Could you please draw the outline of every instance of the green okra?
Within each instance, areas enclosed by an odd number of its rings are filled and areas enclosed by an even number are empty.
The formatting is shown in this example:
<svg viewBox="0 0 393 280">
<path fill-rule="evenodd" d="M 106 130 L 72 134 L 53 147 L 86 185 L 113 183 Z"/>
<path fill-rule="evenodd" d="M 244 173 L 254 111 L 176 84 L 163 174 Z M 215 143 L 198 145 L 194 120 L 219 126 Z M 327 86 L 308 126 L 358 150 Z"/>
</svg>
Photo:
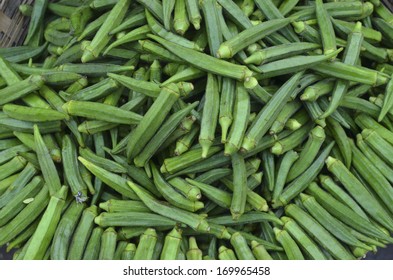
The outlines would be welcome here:
<svg viewBox="0 0 393 280">
<path fill-rule="evenodd" d="M 268 130 L 280 111 L 279 108 L 289 100 L 292 90 L 296 87 L 299 80 L 303 74 L 301 71 L 300 73 L 293 75 L 276 93 L 268 102 L 258 114 L 256 118 L 252 123 L 248 129 L 244 138 L 241 148 L 246 151 L 253 149 Z"/>
<path fill-rule="evenodd" d="M 158 97 L 143 117 L 137 126 L 132 132 L 132 136 L 129 140 L 127 144 L 127 158 L 130 159 L 134 157 L 140 152 L 157 131 L 159 127 L 163 122 L 169 111 L 173 105 L 179 97 L 179 88 L 174 84 L 170 84 L 162 88 Z M 143 142 L 141 141 L 143 137 Z"/>
<path fill-rule="evenodd" d="M 82 214 L 82 213 L 86 206 L 85 204 L 73 201 L 64 213 L 60 220 L 55 232 L 51 246 L 51 259 L 63 260 L 67 259 L 68 248 L 71 240 L 72 235 Z"/>
<path fill-rule="evenodd" d="M 288 203 L 292 199 L 298 195 L 301 192 L 307 188 L 310 183 L 314 180 L 323 167 L 326 159 L 328 158 L 331 150 L 335 143 L 336 142 L 332 142 L 326 146 L 321 152 L 314 162 L 298 177 L 287 186 L 279 197 L 279 201 L 276 202 L 276 206 L 280 205 L 284 205 Z"/>
<path fill-rule="evenodd" d="M 170 135 L 187 115 L 198 105 L 198 102 L 194 102 L 193 104 L 189 104 L 183 109 L 178 111 L 170 116 L 167 120 L 157 132 L 155 135 L 144 148 L 134 159 L 134 163 L 137 167 L 141 167 L 145 165 L 150 159 L 158 150 L 162 144 Z"/>
<path fill-rule="evenodd" d="M 102 23 L 94 37 L 92 41 L 87 43 L 85 47 L 84 52 L 81 59 L 82 63 L 88 62 L 97 58 L 102 51 L 113 36 L 109 35 L 109 31 L 119 25 L 123 19 L 127 11 L 131 1 L 129 0 L 122 0 L 117 2 L 113 9 L 110 11 L 108 15 Z"/>
<path fill-rule="evenodd" d="M 117 233 L 113 227 L 109 227 L 102 233 L 101 237 L 101 241 L 99 254 L 98 259 L 101 260 L 113 260 L 115 255 L 117 237 Z"/>
<path fill-rule="evenodd" d="M 217 52 L 217 56 L 224 59 L 233 57 L 238 52 L 246 47 L 250 44 L 258 41 L 268 35 L 278 30 L 282 29 L 290 23 L 290 19 L 284 18 L 282 19 L 272 19 L 249 28 L 241 32 L 235 36 L 221 44 Z"/>
<path fill-rule="evenodd" d="M 203 202 L 199 201 L 192 201 L 186 198 L 177 192 L 162 176 L 160 172 L 154 164 L 151 164 L 152 173 L 154 182 L 157 189 L 165 199 L 167 201 L 172 205 L 180 209 L 183 209 L 191 212 L 195 212 L 200 209 L 204 207 Z"/>
<path fill-rule="evenodd" d="M 285 213 L 292 218 L 307 232 L 326 250 L 335 257 L 339 259 L 354 259 L 354 256 L 344 247 L 324 228 L 313 218 L 306 212 L 299 207 L 294 204 L 290 204 L 285 207 Z"/>
<path fill-rule="evenodd" d="M 148 228 L 140 237 L 139 243 L 136 249 L 134 257 L 134 260 L 147 260 L 152 259 L 154 250 L 155 245 L 156 247 L 157 239 L 157 235 L 156 231 L 152 228 Z"/>
<path fill-rule="evenodd" d="M 224 152 L 227 156 L 235 153 L 239 150 L 246 131 L 250 112 L 250 100 L 249 95 L 245 88 L 239 82 L 236 86 L 236 95 L 234 104 L 233 117 L 233 122 L 230 129 L 229 133 L 228 138 L 225 143 L 225 148 Z"/>
<path fill-rule="evenodd" d="M 84 210 L 77 226 L 73 235 L 68 252 L 67 259 L 70 260 L 78 260 L 82 259 L 86 245 L 87 245 L 89 238 L 93 229 L 94 223 L 94 219 L 98 214 L 98 207 L 94 205 L 84 209 Z"/>
<path fill-rule="evenodd" d="M 291 181 L 304 172 L 312 163 L 316 157 L 324 141 L 326 136 L 323 127 L 317 126 L 311 130 L 309 134 L 309 137 L 303 148 L 302 152 L 299 154 L 299 158 L 292 166 L 287 176 L 287 182 Z"/>
<path fill-rule="evenodd" d="M 283 248 L 288 257 L 289 260 L 304 260 L 304 257 L 300 249 L 297 244 L 289 234 L 286 230 L 283 229 L 281 230 L 277 228 L 273 228 L 276 238 Z"/>
<path fill-rule="evenodd" d="M 355 200 L 338 185 L 335 183 L 331 177 L 322 174 L 319 176 L 319 180 L 323 188 L 328 191 L 331 195 L 348 206 L 359 215 L 366 219 L 367 220 L 369 220 L 369 218 L 362 208 L 357 204 Z"/>
<path fill-rule="evenodd" d="M 139 186 L 129 181 L 128 180 L 128 184 L 132 190 L 136 192 L 138 196 L 146 205 L 148 207 L 154 212 L 166 217 L 170 218 L 188 225 L 192 228 L 204 232 L 209 232 L 209 226 L 204 218 L 196 214 L 180 209 L 169 206 L 157 200 L 142 188 Z"/>
<path fill-rule="evenodd" d="M 284 216 L 280 219 L 284 222 L 283 229 L 286 230 L 297 243 L 299 247 L 303 249 L 304 253 L 312 259 L 321 260 L 325 260 L 326 258 L 319 247 L 318 246 L 303 230 L 294 220 L 288 217 Z"/>
<path fill-rule="evenodd" d="M 51 241 L 55 233 L 55 231 L 60 219 L 62 209 L 64 205 L 68 190 L 67 186 L 62 186 L 50 199 L 48 206 L 43 215 L 39 223 L 35 232 L 32 237 L 24 257 L 25 260 L 38 259 L 42 259 L 46 251 L 49 247 Z"/>
</svg>

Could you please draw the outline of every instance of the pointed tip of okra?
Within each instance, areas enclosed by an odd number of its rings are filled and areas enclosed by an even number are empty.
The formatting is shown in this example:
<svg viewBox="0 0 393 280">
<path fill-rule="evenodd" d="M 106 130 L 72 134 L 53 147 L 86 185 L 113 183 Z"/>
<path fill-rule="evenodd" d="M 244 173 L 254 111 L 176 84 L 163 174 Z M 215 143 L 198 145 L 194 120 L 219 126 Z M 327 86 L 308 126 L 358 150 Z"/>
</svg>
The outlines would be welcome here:
<svg viewBox="0 0 393 280">
<path fill-rule="evenodd" d="M 216 56 L 219 58 L 223 59 L 227 58 L 231 58 L 233 55 L 232 51 L 230 47 L 224 43 L 222 44 L 221 44 L 218 50 Z"/>
</svg>

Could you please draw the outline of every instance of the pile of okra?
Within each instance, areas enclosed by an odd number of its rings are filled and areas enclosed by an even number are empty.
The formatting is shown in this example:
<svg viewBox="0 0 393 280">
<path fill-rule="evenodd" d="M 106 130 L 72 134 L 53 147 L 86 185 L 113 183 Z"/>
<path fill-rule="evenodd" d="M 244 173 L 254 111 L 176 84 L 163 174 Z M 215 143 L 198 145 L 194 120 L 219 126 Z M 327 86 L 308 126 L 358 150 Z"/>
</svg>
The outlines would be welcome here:
<svg viewBox="0 0 393 280">
<path fill-rule="evenodd" d="M 46 0 L 35 0 L 32 6 L 22 4 L 19 9 L 30 21 L 23 46 L 0 48 L 0 245 L 15 250 L 14 259 L 33 259 L 216 260 L 358 259 L 393 242 L 393 38 L 393 14 L 379 1 L 323 0 L 62 0 L 54 3 Z"/>
</svg>

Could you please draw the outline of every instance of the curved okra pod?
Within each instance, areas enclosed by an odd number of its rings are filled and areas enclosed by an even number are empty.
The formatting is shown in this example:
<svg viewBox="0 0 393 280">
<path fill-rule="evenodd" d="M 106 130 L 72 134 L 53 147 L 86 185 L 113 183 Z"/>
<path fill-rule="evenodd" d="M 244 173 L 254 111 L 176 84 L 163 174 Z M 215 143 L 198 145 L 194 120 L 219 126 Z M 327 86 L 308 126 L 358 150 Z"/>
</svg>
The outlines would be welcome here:
<svg viewBox="0 0 393 280">
<path fill-rule="evenodd" d="M 286 205 L 290 200 L 294 198 L 300 193 L 305 190 L 308 186 L 317 176 L 324 166 L 325 160 L 329 155 L 331 150 L 335 143 L 336 142 L 332 142 L 324 148 L 314 162 L 299 176 L 294 180 L 287 186 L 279 197 L 278 201 L 273 205 L 275 206 Z"/>
<path fill-rule="evenodd" d="M 264 136 L 276 118 L 280 111 L 279 109 L 290 99 L 292 92 L 296 87 L 300 79 L 304 72 L 299 72 L 291 77 L 274 95 L 263 108 L 259 113 L 248 129 L 244 138 L 241 148 L 246 151 L 249 151 L 255 148 L 260 139 Z"/>
<path fill-rule="evenodd" d="M 292 166 L 288 174 L 286 182 L 290 182 L 304 172 L 312 163 L 316 157 L 326 137 L 323 127 L 317 126 L 311 130 L 309 134 L 309 137 L 303 148 L 302 152 L 299 154 L 299 158 Z"/>
<path fill-rule="evenodd" d="M 93 174 L 99 179 L 113 189 L 124 196 L 129 198 L 138 200 L 138 198 L 134 192 L 127 186 L 127 180 L 124 178 L 116 174 L 106 170 L 105 169 L 98 166 L 87 160 L 82 157 L 78 157 L 78 160 Z"/>
<path fill-rule="evenodd" d="M 197 106 L 199 102 L 195 102 L 192 104 L 188 104 L 185 108 L 178 111 L 170 116 L 162 126 L 139 154 L 134 158 L 134 162 L 137 167 L 145 166 L 153 155 L 156 153 L 162 144 L 170 135 L 187 115 Z"/>
<path fill-rule="evenodd" d="M 153 163 L 151 166 L 154 182 L 158 190 L 167 201 L 172 205 L 181 209 L 188 210 L 186 211 L 194 212 L 204 207 L 203 203 L 199 201 L 193 201 L 189 200 L 176 191 L 172 186 L 168 184 L 162 176 L 159 171 Z"/>
<path fill-rule="evenodd" d="M 62 209 L 64 205 L 68 190 L 67 186 L 62 186 L 59 191 L 54 194 L 51 198 L 49 202 L 48 206 L 43 215 L 39 223 L 35 232 L 32 237 L 24 257 L 25 260 L 39 259 L 43 258 L 46 251 L 49 247 L 52 239 L 55 233 L 56 228 L 61 216 Z"/>
<path fill-rule="evenodd" d="M 137 126 L 131 133 L 132 135 L 129 140 L 127 144 L 127 152 L 126 150 L 128 161 L 135 157 L 137 154 L 141 152 L 144 147 L 157 131 L 172 107 L 175 102 L 177 101 L 180 96 L 179 89 L 175 84 L 170 84 L 162 88 L 159 95 L 145 114 L 142 119 Z"/>
<path fill-rule="evenodd" d="M 276 201 L 279 197 L 281 194 L 286 182 L 289 170 L 290 170 L 294 163 L 299 157 L 298 153 L 293 150 L 290 150 L 284 154 L 280 163 L 279 168 L 276 175 L 276 180 L 273 188 L 272 201 Z"/>
<path fill-rule="evenodd" d="M 209 226 L 205 219 L 197 214 L 173 207 L 165 204 L 157 200 L 141 187 L 129 181 L 128 180 L 128 184 L 131 188 L 146 205 L 148 207 L 154 212 L 161 215 L 180 222 L 185 224 L 198 231 L 209 232 Z"/>
<path fill-rule="evenodd" d="M 223 59 L 232 57 L 237 53 L 251 44 L 256 42 L 268 35 L 287 26 L 290 22 L 290 19 L 286 18 L 280 19 L 273 19 L 259 24 L 249 28 L 239 33 L 230 39 L 221 44 L 217 52 L 217 56 Z"/>
<path fill-rule="evenodd" d="M 285 213 L 292 218 L 307 232 L 326 250 L 333 256 L 338 259 L 345 259 L 350 260 L 355 259 L 353 255 L 346 250 L 348 249 L 345 248 L 324 228 L 313 218 L 306 212 L 299 207 L 294 204 L 290 204 L 285 207 Z"/>
<path fill-rule="evenodd" d="M 297 243 L 299 247 L 303 249 L 304 253 L 312 259 L 319 260 L 326 260 L 326 258 L 318 246 L 303 230 L 294 220 L 288 217 L 284 216 L 280 219 L 284 222 L 283 229 L 286 230 Z"/>
</svg>

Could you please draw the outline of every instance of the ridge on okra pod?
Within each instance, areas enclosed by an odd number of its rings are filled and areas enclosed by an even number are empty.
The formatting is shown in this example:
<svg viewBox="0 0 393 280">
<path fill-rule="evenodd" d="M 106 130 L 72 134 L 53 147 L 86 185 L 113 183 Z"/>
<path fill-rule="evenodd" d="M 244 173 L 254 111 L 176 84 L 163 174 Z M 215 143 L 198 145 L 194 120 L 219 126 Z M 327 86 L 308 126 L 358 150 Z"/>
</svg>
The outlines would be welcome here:
<svg viewBox="0 0 393 280">
<path fill-rule="evenodd" d="M 13 259 L 109 260 L 211 260 L 360 259 L 368 252 L 373 253 L 393 242 L 393 14 L 380 1 L 206 0 L 139 1 L 123 0 L 62 0 L 52 4 L 45 0 L 36 0 L 32 5 L 22 4 L 19 11 L 31 20 L 22 46 L 0 48 L 0 246 L 13 251 Z"/>
</svg>

